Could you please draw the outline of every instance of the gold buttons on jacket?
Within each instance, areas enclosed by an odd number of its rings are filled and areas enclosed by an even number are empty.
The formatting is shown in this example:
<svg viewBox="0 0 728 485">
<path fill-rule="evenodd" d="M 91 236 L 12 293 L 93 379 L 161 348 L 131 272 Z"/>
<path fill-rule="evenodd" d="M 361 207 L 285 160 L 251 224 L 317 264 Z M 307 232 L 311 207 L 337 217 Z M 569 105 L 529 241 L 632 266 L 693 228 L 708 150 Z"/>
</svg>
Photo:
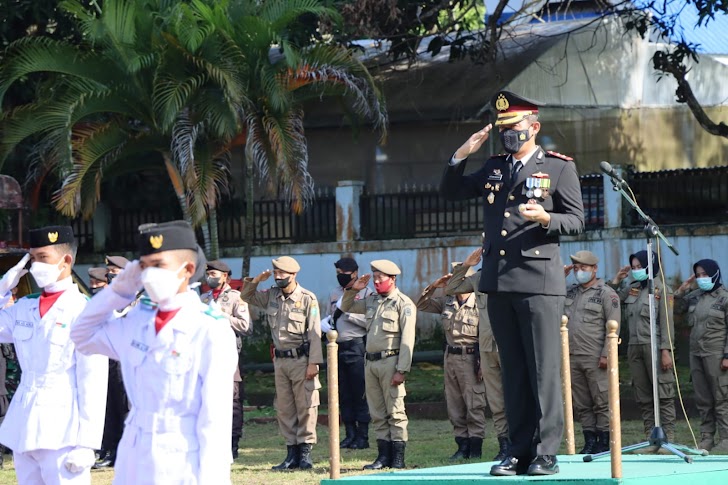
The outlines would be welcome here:
<svg viewBox="0 0 728 485">
<path fill-rule="evenodd" d="M 505 250 L 500 250 L 499 253 L 501 256 L 505 256 L 506 253 Z"/>
<path fill-rule="evenodd" d="M 510 212 L 506 211 L 504 214 L 504 215 L 506 218 L 510 217 L 511 213 L 510 215 Z"/>
<path fill-rule="evenodd" d="M 507 235 L 507 231 L 506 230 L 502 230 L 501 232 L 501 236 L 505 236 Z"/>
<path fill-rule="evenodd" d="M 515 198 L 515 196 L 513 195 L 509 195 L 509 200 L 514 200 Z"/>
<path fill-rule="evenodd" d="M 539 249 L 538 251 L 537 249 L 534 253 L 537 255 L 541 254 L 540 253 Z"/>
</svg>

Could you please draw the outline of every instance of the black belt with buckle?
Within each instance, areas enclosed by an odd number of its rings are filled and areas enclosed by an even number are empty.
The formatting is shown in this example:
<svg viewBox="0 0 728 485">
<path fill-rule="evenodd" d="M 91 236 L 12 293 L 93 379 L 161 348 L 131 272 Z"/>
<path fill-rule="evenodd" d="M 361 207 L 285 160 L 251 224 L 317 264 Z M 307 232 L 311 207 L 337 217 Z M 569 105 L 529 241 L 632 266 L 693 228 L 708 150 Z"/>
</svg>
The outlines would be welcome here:
<svg viewBox="0 0 728 485">
<path fill-rule="evenodd" d="M 376 361 L 393 356 L 398 355 L 399 353 L 399 349 L 392 349 L 374 353 L 366 352 L 366 359 L 370 361 Z"/>
<path fill-rule="evenodd" d="M 460 355 L 464 354 L 468 355 L 477 353 L 477 347 L 473 346 L 469 347 L 456 347 L 448 345 L 447 348 L 447 354 L 453 354 Z"/>
<path fill-rule="evenodd" d="M 306 343 L 294 349 L 285 350 L 281 350 L 275 349 L 274 352 L 275 357 L 280 358 L 297 358 L 308 355 L 309 345 Z"/>
</svg>

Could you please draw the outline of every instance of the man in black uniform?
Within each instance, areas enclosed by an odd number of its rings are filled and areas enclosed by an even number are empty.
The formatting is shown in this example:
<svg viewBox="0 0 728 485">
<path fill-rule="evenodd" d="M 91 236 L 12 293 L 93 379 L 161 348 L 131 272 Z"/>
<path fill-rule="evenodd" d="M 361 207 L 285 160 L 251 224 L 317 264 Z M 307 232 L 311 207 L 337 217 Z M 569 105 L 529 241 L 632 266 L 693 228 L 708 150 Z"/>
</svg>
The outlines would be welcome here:
<svg viewBox="0 0 728 485">
<path fill-rule="evenodd" d="M 579 234 L 584 228 L 582 197 L 576 167 L 570 158 L 544 150 L 536 144 L 535 138 L 540 129 L 538 118 L 538 103 L 503 90 L 493 98 L 492 103 L 498 114 L 496 122 L 503 146 L 509 154 L 491 157 L 477 172 L 464 176 L 465 159 L 480 148 L 489 136 L 492 124 L 474 134 L 456 151 L 445 172 L 441 187 L 443 196 L 451 200 L 483 197 L 485 233 L 482 273 L 478 290 L 488 294 L 488 313 L 501 355 L 505 405 L 511 443 L 508 457 L 490 469 L 493 476 L 521 474 L 542 475 L 558 473 L 556 454 L 563 436 L 563 415 L 560 372 L 560 319 L 564 311 L 565 277 L 559 251 L 559 236 L 563 234 Z"/>
</svg>

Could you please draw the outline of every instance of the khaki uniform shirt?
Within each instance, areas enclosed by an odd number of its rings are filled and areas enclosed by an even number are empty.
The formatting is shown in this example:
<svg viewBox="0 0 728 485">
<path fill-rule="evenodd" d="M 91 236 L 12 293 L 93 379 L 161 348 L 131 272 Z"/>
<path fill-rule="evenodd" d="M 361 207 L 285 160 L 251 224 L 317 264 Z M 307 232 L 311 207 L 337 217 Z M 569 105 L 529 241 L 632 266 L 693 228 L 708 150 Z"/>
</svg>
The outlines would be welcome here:
<svg viewBox="0 0 728 485">
<path fill-rule="evenodd" d="M 444 292 L 449 295 L 474 292 L 479 313 L 479 339 L 480 351 L 487 352 L 497 352 L 498 350 L 492 331 L 491 324 L 489 320 L 487 308 L 487 294 L 478 291 L 478 287 L 480 279 L 481 269 L 469 276 L 466 276 L 468 268 L 461 264 L 454 269 L 452 278 L 448 282 Z"/>
<path fill-rule="evenodd" d="M 431 313 L 437 313 L 441 315 L 442 323 L 445 333 L 447 344 L 454 347 L 471 347 L 479 344 L 478 337 L 478 325 L 479 321 L 475 293 L 473 293 L 461 304 L 456 296 L 431 297 L 437 289 L 428 286 L 422 294 L 417 303 L 418 310 Z"/>
<path fill-rule="evenodd" d="M 629 345 L 650 344 L 649 292 L 646 285 L 643 289 L 640 283 L 635 281 L 618 290 L 618 294 L 625 308 L 625 315 L 629 329 Z M 665 290 L 662 284 L 660 275 L 655 275 L 655 313 L 657 317 L 656 326 L 657 343 L 660 350 L 671 350 L 670 338 L 675 341 L 673 313 L 673 293 L 671 288 L 667 287 L 667 299 L 664 298 Z M 610 281 L 609 285 L 614 288 Z M 667 310 L 665 307 L 667 302 Z"/>
<path fill-rule="evenodd" d="M 690 352 L 695 355 L 701 357 L 712 355 L 728 354 L 728 290 L 722 286 L 709 293 L 699 289 L 686 294 L 680 293 L 675 293 L 675 313 L 688 313 L 688 323 L 691 328 L 690 339 Z"/>
<path fill-rule="evenodd" d="M 338 333 L 337 343 L 349 341 L 355 338 L 360 338 L 366 336 L 366 319 L 361 315 L 349 313 L 344 313 L 336 320 L 336 329 Z M 336 310 L 336 303 L 343 295 L 346 290 L 340 286 L 331 291 L 329 298 L 329 315 L 333 316 Z M 362 290 L 355 296 L 355 300 L 361 300 L 373 293 L 368 287 Z"/>
<path fill-rule="evenodd" d="M 231 326 L 238 336 L 250 335 L 251 327 L 250 317 L 247 305 L 241 298 L 241 293 L 233 289 L 226 283 L 218 297 L 215 301 L 219 306 L 223 314 L 225 314 Z M 210 304 L 213 300 L 213 291 L 211 290 L 201 296 L 202 303 Z"/>
<path fill-rule="evenodd" d="M 308 359 L 308 364 L 319 364 L 323 363 L 321 340 L 320 316 L 317 299 L 313 293 L 303 288 L 298 284 L 293 292 L 286 297 L 280 288 L 274 286 L 269 289 L 257 291 L 258 284 L 248 277 L 245 281 L 241 297 L 245 302 L 265 309 L 267 323 L 270 327 L 273 343 L 276 349 L 282 351 L 296 349 L 306 342 L 310 343 Z"/>
<path fill-rule="evenodd" d="M 592 286 L 585 288 L 578 283 L 568 288 L 565 303 L 565 313 L 568 318 L 569 351 L 571 355 L 607 356 L 606 337 L 606 322 L 610 320 L 621 321 L 621 314 L 619 298 L 616 292 L 598 278 Z"/>
<path fill-rule="evenodd" d="M 374 293 L 364 299 L 356 300 L 357 292 L 350 290 L 345 291 L 340 307 L 342 311 L 352 313 L 365 314 L 367 334 L 366 352 L 373 353 L 389 350 L 399 349 L 397 371 L 404 373 L 410 371 L 415 338 L 416 316 L 416 308 L 411 299 L 395 288 L 387 297 Z"/>
</svg>

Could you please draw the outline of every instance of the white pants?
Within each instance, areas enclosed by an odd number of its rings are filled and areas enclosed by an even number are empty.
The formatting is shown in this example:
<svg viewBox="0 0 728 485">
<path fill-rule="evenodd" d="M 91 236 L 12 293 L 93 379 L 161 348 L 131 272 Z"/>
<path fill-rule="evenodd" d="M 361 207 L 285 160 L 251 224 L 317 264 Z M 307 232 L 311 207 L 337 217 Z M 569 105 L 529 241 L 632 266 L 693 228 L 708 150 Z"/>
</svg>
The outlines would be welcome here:
<svg viewBox="0 0 728 485">
<path fill-rule="evenodd" d="M 72 473 L 67 470 L 64 464 L 67 455 L 73 448 L 67 447 L 57 450 L 36 450 L 23 453 L 14 453 L 13 458 L 18 485 L 64 485 L 68 484 L 79 485 L 90 485 L 90 467 L 79 473 Z"/>
</svg>

